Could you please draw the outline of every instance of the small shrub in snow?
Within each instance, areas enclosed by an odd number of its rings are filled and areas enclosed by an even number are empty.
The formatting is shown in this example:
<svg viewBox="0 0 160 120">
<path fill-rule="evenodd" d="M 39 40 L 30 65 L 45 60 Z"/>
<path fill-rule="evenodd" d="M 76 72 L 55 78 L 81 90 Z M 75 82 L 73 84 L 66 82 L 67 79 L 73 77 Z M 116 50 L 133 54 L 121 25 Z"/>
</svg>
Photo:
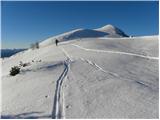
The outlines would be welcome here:
<svg viewBox="0 0 160 120">
<path fill-rule="evenodd" d="M 39 43 L 37 42 L 33 44 L 31 44 L 31 49 L 39 49 Z"/>
<path fill-rule="evenodd" d="M 20 67 L 16 66 L 15 66 L 11 68 L 10 73 L 11 76 L 15 76 L 15 75 L 20 73 Z"/>
<path fill-rule="evenodd" d="M 20 66 L 25 67 L 31 64 L 29 63 L 23 63 L 21 60 L 19 66 L 22 67 Z"/>
<path fill-rule="evenodd" d="M 29 63 L 25 63 L 21 66 L 25 67 L 29 65 Z"/>
<path fill-rule="evenodd" d="M 37 41 L 35 44 L 35 48 L 39 49 L 39 43 Z"/>
<path fill-rule="evenodd" d="M 20 60 L 19 66 L 22 66 L 23 64 L 22 60 L 21 62 Z"/>
</svg>

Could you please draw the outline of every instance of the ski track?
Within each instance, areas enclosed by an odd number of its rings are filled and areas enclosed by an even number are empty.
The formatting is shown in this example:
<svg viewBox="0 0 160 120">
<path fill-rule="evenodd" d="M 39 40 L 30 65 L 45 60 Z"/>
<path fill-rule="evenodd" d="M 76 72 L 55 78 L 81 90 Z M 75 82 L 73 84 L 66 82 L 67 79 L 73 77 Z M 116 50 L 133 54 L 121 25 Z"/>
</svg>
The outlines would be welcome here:
<svg viewBox="0 0 160 120">
<path fill-rule="evenodd" d="M 60 48 L 67 58 L 68 60 L 73 61 L 73 60 L 70 55 L 66 52 L 67 51 L 63 49 L 65 48 L 60 47 L 62 48 Z"/>
<path fill-rule="evenodd" d="M 60 101 L 61 91 L 62 83 L 66 76 L 67 76 L 68 70 L 68 65 L 65 61 L 64 63 L 64 67 L 65 66 L 64 70 L 60 76 L 56 83 L 56 88 L 54 97 L 54 101 L 52 113 L 52 118 L 54 119 L 58 119 L 62 117 L 61 113 L 62 111 L 60 108 L 61 104 Z"/>
<path fill-rule="evenodd" d="M 124 55 L 134 56 L 148 59 L 155 60 L 159 60 L 159 57 L 154 57 L 148 56 L 137 54 L 124 52 L 114 51 L 108 51 L 104 50 L 92 49 L 85 48 L 81 46 L 75 44 L 71 44 L 71 45 L 86 51 L 96 52 L 109 53 L 117 54 Z"/>
<path fill-rule="evenodd" d="M 94 62 L 90 60 L 80 57 L 81 58 L 76 58 L 72 56 L 63 48 L 61 48 L 64 53 L 68 58 L 68 59 L 72 60 L 71 61 L 80 59 L 81 60 L 85 62 L 99 70 L 103 72 L 111 75 L 114 76 L 118 77 L 119 75 L 115 73 L 110 72 L 105 70 L 97 64 Z"/>
<path fill-rule="evenodd" d="M 63 96 L 62 101 L 63 103 L 62 107 L 63 111 L 62 110 L 63 114 L 63 119 L 65 119 L 65 96 L 64 98 L 65 95 L 63 90 Z"/>
<path fill-rule="evenodd" d="M 89 64 L 99 70 L 103 72 L 111 75 L 116 77 L 120 76 L 118 74 L 110 72 L 105 70 L 94 62 L 91 61 L 87 59 L 81 58 L 79 59 Z"/>
<path fill-rule="evenodd" d="M 62 89 L 62 84 L 66 77 L 69 70 L 69 66 L 70 62 L 69 64 L 70 61 L 67 59 L 68 60 L 64 61 L 64 65 L 65 67 L 62 73 L 56 83 L 56 88 L 54 98 L 54 100 L 52 112 L 52 119 L 56 119 L 65 118 L 64 103 L 63 104 L 64 100 L 64 92 L 62 91 L 63 87 Z M 61 96 L 61 91 L 62 93 L 62 99 Z"/>
<path fill-rule="evenodd" d="M 64 110 L 65 106 L 65 102 L 64 93 L 62 86 L 63 86 L 62 84 L 65 79 L 66 79 L 69 69 L 70 62 L 72 61 L 72 60 L 68 53 L 62 48 L 60 48 L 61 50 L 67 58 L 68 59 L 64 61 L 64 69 L 62 73 L 58 79 L 56 83 L 56 88 L 54 98 L 54 100 L 52 112 L 52 119 L 56 119 L 65 118 L 65 108 Z"/>
</svg>

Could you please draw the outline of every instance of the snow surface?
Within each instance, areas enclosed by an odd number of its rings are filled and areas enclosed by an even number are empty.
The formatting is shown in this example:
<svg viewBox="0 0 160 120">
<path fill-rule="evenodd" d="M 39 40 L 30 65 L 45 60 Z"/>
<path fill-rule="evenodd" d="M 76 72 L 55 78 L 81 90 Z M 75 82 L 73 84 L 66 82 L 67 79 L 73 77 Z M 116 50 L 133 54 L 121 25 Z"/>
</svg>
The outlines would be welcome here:
<svg viewBox="0 0 160 120">
<path fill-rule="evenodd" d="M 69 32 L 62 34 L 61 34 L 57 36 L 52 37 L 40 43 L 41 48 L 42 47 L 45 46 L 47 46 L 54 43 L 57 38 L 59 41 L 64 41 L 77 39 L 84 38 L 90 38 L 103 37 L 109 34 L 107 34 L 107 33 L 99 31 L 87 29 L 75 29 L 77 30 L 73 30 Z"/>
<path fill-rule="evenodd" d="M 128 37 L 128 35 L 126 35 L 123 31 L 118 28 L 114 26 L 109 24 L 110 25 L 107 25 L 103 27 L 97 29 L 91 30 L 93 29 L 76 29 L 62 34 L 55 36 L 49 38 L 45 40 L 40 43 L 40 47 L 48 46 L 49 45 L 54 44 L 56 39 L 59 41 L 65 41 L 78 39 L 89 38 L 105 37 L 119 38 L 122 37 Z"/>
<path fill-rule="evenodd" d="M 71 41 L 62 42 L 56 47 L 54 42 L 45 41 L 40 44 L 41 45 L 40 49 L 32 50 L 31 49 L 18 53 L 11 57 L 2 60 L 2 113 L 2 118 L 158 118 L 158 112 L 159 88 L 158 84 L 159 80 L 158 73 L 158 36 L 150 36 L 146 37 L 122 38 L 109 38 L 105 37 L 93 38 L 77 38 Z M 10 68 L 15 65 L 18 65 L 20 61 L 30 64 L 26 67 L 22 67 L 20 74 L 13 76 L 9 75 Z"/>
<path fill-rule="evenodd" d="M 111 38 L 116 37 L 128 37 L 128 35 L 126 35 L 123 31 L 116 27 L 110 24 L 106 25 L 106 26 L 96 29 L 95 30 L 108 33 L 109 34 L 108 37 L 113 37 Z"/>
</svg>

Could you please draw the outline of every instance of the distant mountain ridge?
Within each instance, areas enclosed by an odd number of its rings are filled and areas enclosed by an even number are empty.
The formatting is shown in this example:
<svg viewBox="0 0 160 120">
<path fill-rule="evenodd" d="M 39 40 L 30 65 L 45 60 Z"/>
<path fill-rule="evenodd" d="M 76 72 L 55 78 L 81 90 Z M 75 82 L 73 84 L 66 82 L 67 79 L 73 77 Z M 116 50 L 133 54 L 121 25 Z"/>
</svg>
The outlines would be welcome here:
<svg viewBox="0 0 160 120">
<path fill-rule="evenodd" d="M 27 49 L 1 49 L 1 58 L 8 57 L 9 57 L 19 52 L 26 50 Z"/>
</svg>

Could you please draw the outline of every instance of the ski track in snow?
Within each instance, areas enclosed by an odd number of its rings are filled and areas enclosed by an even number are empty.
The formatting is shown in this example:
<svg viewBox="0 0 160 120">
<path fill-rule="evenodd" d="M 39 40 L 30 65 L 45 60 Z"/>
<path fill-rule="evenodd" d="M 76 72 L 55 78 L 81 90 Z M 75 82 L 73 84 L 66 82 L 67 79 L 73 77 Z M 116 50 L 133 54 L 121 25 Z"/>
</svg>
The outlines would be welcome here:
<svg viewBox="0 0 160 120">
<path fill-rule="evenodd" d="M 68 59 L 64 61 L 64 66 L 65 66 L 64 70 L 60 76 L 56 83 L 56 88 L 54 98 L 54 102 L 52 112 L 52 118 L 55 119 L 65 118 L 65 108 L 64 110 L 65 106 L 64 93 L 62 86 L 63 81 L 66 79 L 68 71 L 69 71 L 69 67 L 70 63 L 72 60 L 69 54 L 62 48 L 60 48 L 61 50 L 67 58 Z"/>
<path fill-rule="evenodd" d="M 92 66 L 96 67 L 97 69 L 103 72 L 111 75 L 115 77 L 118 77 L 120 80 L 120 78 L 126 81 L 129 81 L 137 83 L 142 85 L 148 88 L 150 88 L 149 86 L 151 85 L 149 85 L 145 82 L 144 81 L 140 81 L 129 79 L 127 79 L 115 73 L 111 72 L 105 70 L 95 63 L 89 60 L 82 58 L 80 58 L 81 60 L 86 62 Z M 152 89 L 153 88 L 151 88 L 151 89 Z"/>
<path fill-rule="evenodd" d="M 62 90 L 62 99 L 61 96 L 61 91 L 63 88 L 62 89 L 62 84 L 66 77 L 69 70 L 69 61 L 67 60 L 65 61 L 64 62 L 64 66 L 65 66 L 64 70 L 60 76 L 56 83 L 56 88 L 54 98 L 54 100 L 52 112 L 52 118 L 55 119 L 59 119 L 63 117 L 64 118 L 65 118 L 64 103 L 63 104 L 64 100 L 64 94 Z"/>
<path fill-rule="evenodd" d="M 154 57 L 148 56 L 137 54 L 124 52 L 114 51 L 108 51 L 104 50 L 92 49 L 85 48 L 81 46 L 75 44 L 71 44 L 71 45 L 86 51 L 97 52 L 110 53 L 116 54 L 125 55 L 134 56 L 144 58 L 154 60 L 159 60 L 159 57 Z"/>
<path fill-rule="evenodd" d="M 60 49 L 61 49 L 64 54 L 67 58 L 68 60 L 73 61 L 71 57 L 66 51 L 67 50 L 63 50 L 65 49 L 61 47 Z"/>
<path fill-rule="evenodd" d="M 90 60 L 82 58 L 79 59 L 89 64 L 94 67 L 103 72 L 111 75 L 114 76 L 118 77 L 119 75 L 115 73 L 111 72 L 105 70 L 94 62 L 93 62 Z"/>
<path fill-rule="evenodd" d="M 72 59 L 77 60 L 79 59 L 85 62 L 99 70 L 103 72 L 111 75 L 117 77 L 119 77 L 119 75 L 115 73 L 110 72 L 105 70 L 97 64 L 94 62 L 90 60 L 80 57 L 81 58 L 76 58 L 71 55 L 63 48 L 61 48 L 61 49 L 68 58 L 69 59 L 72 61 L 74 60 Z"/>
</svg>

